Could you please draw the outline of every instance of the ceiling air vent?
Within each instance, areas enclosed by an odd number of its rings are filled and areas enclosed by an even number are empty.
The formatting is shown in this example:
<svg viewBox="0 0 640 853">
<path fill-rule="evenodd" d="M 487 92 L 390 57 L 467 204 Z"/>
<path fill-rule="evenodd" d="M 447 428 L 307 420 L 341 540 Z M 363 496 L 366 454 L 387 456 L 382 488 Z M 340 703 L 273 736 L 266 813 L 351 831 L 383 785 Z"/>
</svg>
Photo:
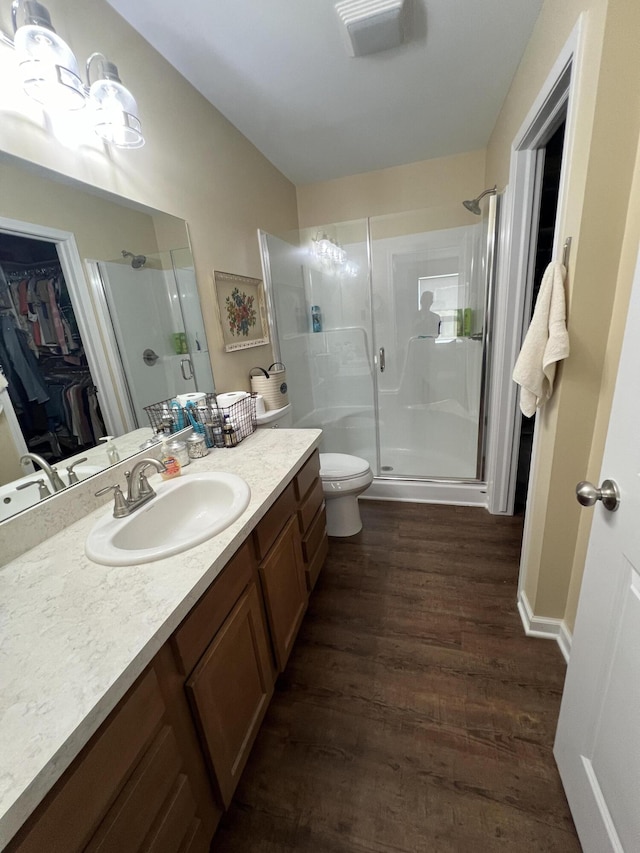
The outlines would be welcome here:
<svg viewBox="0 0 640 853">
<path fill-rule="evenodd" d="M 336 4 L 335 8 L 344 27 L 343 33 L 349 54 L 355 57 L 369 55 L 400 46 L 407 38 L 409 0 L 345 0 Z"/>
</svg>

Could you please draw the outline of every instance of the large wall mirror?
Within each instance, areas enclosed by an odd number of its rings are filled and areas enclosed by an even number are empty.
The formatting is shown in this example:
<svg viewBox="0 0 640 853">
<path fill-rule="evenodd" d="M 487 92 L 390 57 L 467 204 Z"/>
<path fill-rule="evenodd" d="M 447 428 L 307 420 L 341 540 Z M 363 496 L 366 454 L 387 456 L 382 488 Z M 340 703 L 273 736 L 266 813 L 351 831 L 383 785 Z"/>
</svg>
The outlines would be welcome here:
<svg viewBox="0 0 640 853">
<path fill-rule="evenodd" d="M 185 221 L 168 214 L 148 209 L 33 167 L 33 165 L 4 155 L 0 160 L 0 363 L 5 378 L 0 380 L 0 522 L 45 497 L 53 488 L 37 460 L 19 461 L 27 452 L 58 468 L 66 485 L 68 464 L 84 458 L 73 470 L 80 480 L 108 466 L 110 454 L 100 440 L 112 434 L 119 458 L 135 453 L 152 432 L 144 407 L 190 390 L 215 390 Z"/>
</svg>

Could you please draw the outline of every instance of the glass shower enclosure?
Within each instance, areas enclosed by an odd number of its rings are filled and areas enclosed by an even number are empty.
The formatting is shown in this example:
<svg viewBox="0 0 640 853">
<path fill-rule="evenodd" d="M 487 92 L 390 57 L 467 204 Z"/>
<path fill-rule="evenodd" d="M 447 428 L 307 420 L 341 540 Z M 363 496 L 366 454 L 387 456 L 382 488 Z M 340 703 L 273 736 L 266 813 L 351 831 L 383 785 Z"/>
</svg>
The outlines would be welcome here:
<svg viewBox="0 0 640 853">
<path fill-rule="evenodd" d="M 260 233 L 265 289 L 275 357 L 285 364 L 295 426 L 323 428 L 322 450 L 354 454 L 368 460 L 378 482 L 412 480 L 481 483 L 484 475 L 485 407 L 490 344 L 490 311 L 498 198 L 491 196 L 480 218 L 462 208 L 434 208 L 337 224 L 280 235 Z"/>
</svg>

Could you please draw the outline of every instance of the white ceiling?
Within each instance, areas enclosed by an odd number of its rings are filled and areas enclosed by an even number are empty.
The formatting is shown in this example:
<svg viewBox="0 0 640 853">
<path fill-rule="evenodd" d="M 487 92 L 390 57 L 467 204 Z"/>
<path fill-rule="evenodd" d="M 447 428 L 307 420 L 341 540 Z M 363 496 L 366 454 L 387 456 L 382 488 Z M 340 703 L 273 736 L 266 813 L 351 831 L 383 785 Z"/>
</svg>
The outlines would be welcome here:
<svg viewBox="0 0 640 853">
<path fill-rule="evenodd" d="M 180 4 L 173 0 L 107 0 L 138 31 L 212 103 L 292 182 L 301 184 L 484 148 L 542 5 L 542 0 L 413 0 L 412 38 L 402 47 L 367 57 L 351 58 L 347 54 L 333 0 L 192 0 Z"/>
</svg>

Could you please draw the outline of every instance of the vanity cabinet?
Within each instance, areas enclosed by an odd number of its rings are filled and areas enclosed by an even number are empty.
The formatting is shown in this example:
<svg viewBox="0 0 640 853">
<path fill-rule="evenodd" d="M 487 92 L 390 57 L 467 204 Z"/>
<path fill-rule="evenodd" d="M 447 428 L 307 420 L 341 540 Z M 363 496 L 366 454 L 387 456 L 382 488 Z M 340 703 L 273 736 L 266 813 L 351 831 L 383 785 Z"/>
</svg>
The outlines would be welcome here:
<svg viewBox="0 0 640 853">
<path fill-rule="evenodd" d="M 326 513 L 320 471 L 319 453 L 317 449 L 294 478 L 294 486 L 297 503 L 297 515 L 301 541 L 304 567 L 307 587 L 310 592 L 314 587 L 328 552 L 328 541 L 326 531 Z"/>
<path fill-rule="evenodd" d="M 262 603 L 258 591 L 257 567 L 251 540 L 246 540 L 174 634 L 170 641 L 176 661 L 185 678 L 184 684 L 209 770 L 223 806 L 228 807 L 272 695 L 275 678 Z"/>
<path fill-rule="evenodd" d="M 295 487 L 292 481 L 254 531 L 254 541 L 259 564 L 259 573 L 276 665 L 279 672 L 284 670 L 307 606 L 308 596 L 299 530 L 296 515 L 297 508 Z"/>
<path fill-rule="evenodd" d="M 308 595 L 304 572 L 299 534 L 295 517 L 290 517 L 270 550 L 260 564 L 259 572 L 276 663 L 279 673 L 284 670 L 307 607 Z"/>
<path fill-rule="evenodd" d="M 180 714 L 169 710 L 160 682 L 160 675 L 153 663 L 131 689 L 9 846 L 8 850 L 23 853 L 75 853 L 81 851 L 96 853 L 125 853 L 142 850 L 174 853 L 206 851 L 220 812 L 206 786 L 206 772 L 191 732 L 182 728 L 179 722 Z M 157 668 L 164 669 L 164 660 Z"/>
<path fill-rule="evenodd" d="M 186 684 L 202 740 L 224 807 L 228 807 L 273 693 L 273 677 L 270 656 L 270 651 L 255 583 L 251 582 L 224 623 Z"/>
<path fill-rule="evenodd" d="M 301 468 L 104 723 L 7 847 L 11 853 L 112 853 L 206 853 L 222 813 L 228 807 L 273 694 L 276 673 L 284 669 L 308 604 L 308 596 L 326 555 L 327 540 L 317 451 Z"/>
</svg>

